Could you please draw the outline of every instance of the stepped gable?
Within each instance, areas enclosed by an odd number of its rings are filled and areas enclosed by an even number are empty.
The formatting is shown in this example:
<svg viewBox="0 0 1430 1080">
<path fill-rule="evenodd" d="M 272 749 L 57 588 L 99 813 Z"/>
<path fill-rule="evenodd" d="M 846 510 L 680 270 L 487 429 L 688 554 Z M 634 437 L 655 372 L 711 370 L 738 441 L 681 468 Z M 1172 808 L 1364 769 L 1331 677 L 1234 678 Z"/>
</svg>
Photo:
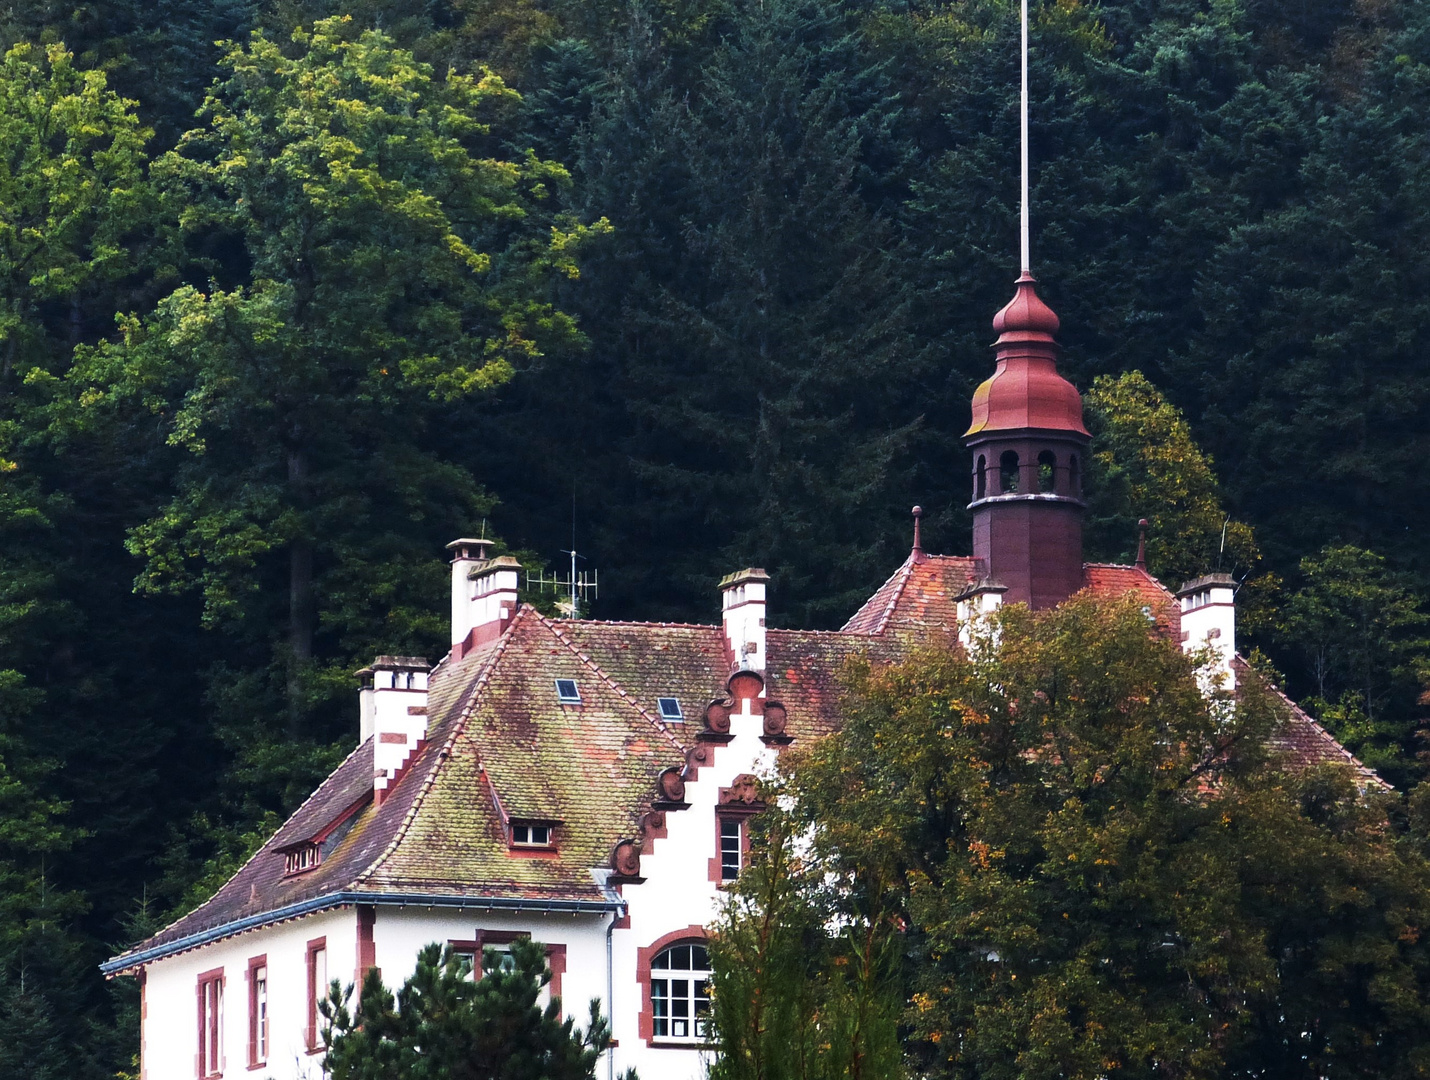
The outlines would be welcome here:
<svg viewBox="0 0 1430 1080">
<path fill-rule="evenodd" d="M 956 624 L 958 596 L 978 579 L 979 569 L 976 559 L 965 556 L 926 555 L 916 549 L 904 563 L 843 626 L 842 633 L 878 635 L 890 632 L 905 633 L 934 630 L 952 632 Z"/>
<path fill-rule="evenodd" d="M 501 638 L 433 669 L 429 686 L 429 736 L 381 806 L 372 800 L 373 750 L 371 739 L 356 749 L 214 898 L 116 959 L 121 962 L 157 947 L 193 940 L 193 945 L 322 906 L 393 896 L 590 901 L 610 900 L 590 871 L 607 864 L 616 841 L 638 834 L 662 769 L 681 765 L 702 724 L 703 706 L 723 693 L 731 668 L 721 626 L 550 620 L 522 605 Z M 838 633 L 769 629 L 767 641 L 767 696 L 787 706 L 788 734 L 799 740 L 818 737 L 838 727 L 841 672 L 853 658 L 895 662 L 916 645 L 946 639 L 956 631 L 957 597 L 980 578 L 981 563 L 970 557 L 925 555 L 917 549 Z M 1274 743 L 1294 769 L 1332 763 L 1351 766 L 1367 786 L 1388 786 L 1283 694 L 1289 721 Z M 1102 595 L 1136 594 L 1175 641 L 1181 638 L 1177 599 L 1142 567 L 1087 563 L 1082 587 Z M 338 819 L 349 821 L 317 868 L 285 877 L 284 847 L 320 836 Z M 555 823 L 558 843 L 555 852 L 510 852 L 504 822 L 513 819 Z M 574 678 L 582 696 L 580 707 L 560 705 L 553 681 Z M 668 723 L 659 716 L 658 697 L 678 697 L 686 719 Z M 1238 679 L 1262 678 L 1238 656 L 1233 662 Z"/>
<path fill-rule="evenodd" d="M 549 620 L 523 607 L 451 742 L 449 755 L 419 803 L 402 838 L 364 880 L 364 887 L 377 891 L 601 899 L 590 868 L 607 864 L 616 841 L 639 832 L 639 818 L 649 807 L 660 770 L 683 764 L 688 737 L 659 720 L 656 697 L 678 696 L 692 722 L 714 688 L 723 686 L 725 665 L 719 628 Z M 556 822 L 557 851 L 512 854 L 506 841 L 505 819 Z M 557 702 L 554 679 L 575 679 L 583 704 L 567 707 Z"/>
</svg>

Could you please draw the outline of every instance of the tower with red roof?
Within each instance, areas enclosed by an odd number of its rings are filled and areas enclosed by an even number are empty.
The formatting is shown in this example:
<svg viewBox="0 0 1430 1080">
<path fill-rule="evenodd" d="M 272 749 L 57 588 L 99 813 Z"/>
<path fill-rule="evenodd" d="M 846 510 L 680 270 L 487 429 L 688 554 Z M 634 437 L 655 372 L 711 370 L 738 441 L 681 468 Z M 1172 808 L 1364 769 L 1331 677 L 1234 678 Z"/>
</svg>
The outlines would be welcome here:
<svg viewBox="0 0 1430 1080">
<path fill-rule="evenodd" d="M 1025 602 L 1035 609 L 1055 606 L 1083 586 L 1082 525 L 1082 480 L 1090 437 L 1083 423 L 1081 398 L 1075 387 L 1056 370 L 1058 316 L 1038 297 L 1032 276 L 1026 270 L 1016 283 L 1016 295 L 994 318 L 996 370 L 973 394 L 971 424 L 963 437 L 972 454 L 973 553 L 989 580 L 1006 588 L 1007 602 Z"/>
</svg>

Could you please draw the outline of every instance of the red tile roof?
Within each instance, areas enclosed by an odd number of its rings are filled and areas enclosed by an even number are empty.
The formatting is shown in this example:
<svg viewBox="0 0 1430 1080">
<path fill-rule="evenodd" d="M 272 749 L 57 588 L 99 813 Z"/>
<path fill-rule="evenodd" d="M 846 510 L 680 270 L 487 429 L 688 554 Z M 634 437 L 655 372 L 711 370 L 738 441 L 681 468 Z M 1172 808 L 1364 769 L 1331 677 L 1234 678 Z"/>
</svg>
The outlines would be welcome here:
<svg viewBox="0 0 1430 1080">
<path fill-rule="evenodd" d="M 359 747 L 239 872 L 208 902 L 105 966 L 110 972 L 183 948 L 330 898 L 430 897 L 608 905 L 613 902 L 590 871 L 608 864 L 617 841 L 638 835 L 662 769 L 683 765 L 710 699 L 723 696 L 730 669 L 722 629 L 709 625 L 550 620 L 523 606 L 501 638 L 432 671 L 428 706 L 431 728 L 407 772 L 379 806 L 369 801 L 331 840 L 317 869 L 285 877 L 282 846 L 314 836 L 372 790 L 372 743 Z M 956 631 L 956 598 L 979 578 L 979 563 L 968 557 L 912 555 L 837 633 L 769 629 L 767 641 L 767 696 L 787 706 L 789 735 L 808 739 L 838 727 L 841 667 L 854 656 L 894 661 L 913 645 L 949 639 Z M 1156 579 L 1137 567 L 1087 564 L 1085 588 L 1108 595 L 1134 594 L 1154 610 L 1159 623 L 1179 641 L 1178 602 Z M 1344 761 L 1378 784 L 1378 779 L 1290 701 L 1291 719 L 1277 746 L 1297 765 Z M 538 858 L 510 851 L 503 822 L 514 817 L 556 822 L 557 854 Z M 582 700 L 578 707 L 558 703 L 553 682 L 558 678 L 576 680 Z M 656 703 L 661 696 L 680 700 L 685 722 L 663 721 Z"/>
<path fill-rule="evenodd" d="M 1170 635 L 1173 641 L 1180 641 L 1180 606 L 1173 593 L 1144 569 L 1136 566 L 1096 563 L 1084 564 L 1084 588 L 1096 594 L 1107 596 L 1124 596 L 1131 592 L 1144 606 L 1149 607 L 1158 624 Z"/>
</svg>

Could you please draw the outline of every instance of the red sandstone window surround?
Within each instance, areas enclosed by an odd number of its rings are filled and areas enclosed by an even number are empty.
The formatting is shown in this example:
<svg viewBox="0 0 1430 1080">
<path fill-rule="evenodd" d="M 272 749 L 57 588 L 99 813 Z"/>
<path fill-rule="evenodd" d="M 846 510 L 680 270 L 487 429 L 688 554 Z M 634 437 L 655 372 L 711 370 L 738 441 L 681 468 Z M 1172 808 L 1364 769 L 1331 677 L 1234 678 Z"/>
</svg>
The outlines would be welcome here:
<svg viewBox="0 0 1430 1080">
<path fill-rule="evenodd" d="M 529 939 L 531 932 L 477 928 L 475 938 L 464 940 L 450 940 L 446 943 L 452 951 L 470 957 L 472 979 L 480 979 L 482 975 L 482 957 L 484 948 L 493 948 L 502 951 L 514 941 Z M 544 945 L 547 964 L 552 973 L 552 978 L 546 989 L 547 996 L 557 998 L 561 997 L 562 978 L 566 969 L 567 948 L 565 944 L 548 944 Z"/>
<path fill-rule="evenodd" d="M 709 968 L 705 929 L 699 926 L 690 926 L 662 936 L 648 946 L 637 950 L 637 974 L 641 995 L 641 1009 L 638 1025 L 639 1036 L 652 1048 L 699 1049 L 707 1038 L 704 1028 L 709 1006 Z M 704 967 L 694 966 L 703 961 Z"/>
<path fill-rule="evenodd" d="M 308 989 L 305 1041 L 309 1053 L 315 1053 L 324 1049 L 320 1024 L 321 1016 L 317 1004 L 325 998 L 329 984 L 327 970 L 326 937 L 309 940 L 306 950 L 306 965 Z"/>
<path fill-rule="evenodd" d="M 247 971 L 248 1007 L 248 1069 L 262 1068 L 267 1063 L 269 1044 L 268 1000 L 268 979 L 266 954 L 249 959 Z"/>
<path fill-rule="evenodd" d="M 218 968 L 199 974 L 197 981 L 198 1027 L 196 1063 L 196 1075 L 201 1080 L 223 1076 L 223 1050 L 224 968 Z"/>
</svg>

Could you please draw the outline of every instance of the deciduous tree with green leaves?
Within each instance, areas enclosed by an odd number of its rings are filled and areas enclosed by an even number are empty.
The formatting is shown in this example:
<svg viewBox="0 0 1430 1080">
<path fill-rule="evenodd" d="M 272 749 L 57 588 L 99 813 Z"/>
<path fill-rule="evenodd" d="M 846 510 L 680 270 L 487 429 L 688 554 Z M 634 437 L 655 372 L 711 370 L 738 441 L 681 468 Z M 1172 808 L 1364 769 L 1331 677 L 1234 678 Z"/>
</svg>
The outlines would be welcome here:
<svg viewBox="0 0 1430 1080">
<path fill-rule="evenodd" d="M 1117 376 L 1099 376 L 1083 399 L 1094 436 L 1093 470 L 1089 478 L 1089 543 L 1128 563 L 1137 542 L 1136 521 L 1145 517 L 1151 524 L 1146 550 L 1149 570 L 1172 587 L 1215 569 L 1244 576 L 1256 566 L 1259 556 L 1252 529 L 1225 512 L 1212 460 L 1196 443 L 1186 419 L 1141 372 L 1133 371 Z"/>
<path fill-rule="evenodd" d="M 13 393 L 15 377 L 22 378 L 33 367 L 68 363 L 68 351 L 81 339 L 87 292 L 134 270 L 134 258 L 125 236 L 153 210 L 144 173 L 147 132 L 134 111 L 135 104 L 110 91 L 103 71 L 80 71 L 62 44 L 43 48 L 17 43 L 0 60 L 0 264 L 0 389 Z M 45 304 L 60 304 L 66 316 L 58 321 L 41 310 Z"/>
<path fill-rule="evenodd" d="M 1415 779 L 1414 756 L 1424 748 L 1415 745 L 1414 736 L 1419 718 L 1415 707 L 1423 671 L 1430 660 L 1430 622 L 1405 577 L 1393 571 L 1379 554 L 1350 545 L 1334 545 L 1301 560 L 1302 584 L 1288 599 L 1277 632 L 1284 646 L 1302 660 L 1313 682 L 1307 704 L 1351 750 L 1399 784 Z"/>
<path fill-rule="evenodd" d="M 1247 678 L 1233 695 L 1199 687 L 1198 661 L 1149 625 L 1137 602 L 1080 597 L 1047 612 L 1008 607 L 975 634 L 969 649 L 950 641 L 894 666 L 857 663 L 850 671 L 842 731 L 780 760 L 795 815 L 806 831 L 810 897 L 832 884 L 849 902 L 890 882 L 903 922 L 886 930 L 905 959 L 909 1068 L 919 1076 L 1032 1080 L 1155 1077 L 1409 1077 L 1426 1061 L 1430 953 L 1420 931 L 1430 916 L 1430 868 L 1420 830 L 1339 765 L 1297 773 L 1277 759 L 1273 737 L 1286 717 L 1280 700 Z M 736 921 L 753 935 L 764 912 L 758 906 Z"/>
<path fill-rule="evenodd" d="M 205 285 L 184 285 L 162 300 L 153 314 L 123 319 L 121 340 L 85 351 L 69 380 L 79 422 L 108 410 L 152 418 L 176 453 L 171 498 L 161 512 L 131 530 L 130 550 L 144 560 L 137 587 L 156 592 L 198 589 L 207 622 L 269 651 L 267 678 L 240 671 L 221 693 L 247 700 L 272 700 L 264 679 L 286 699 L 286 740 L 304 736 L 306 719 L 366 649 L 424 648 L 443 639 L 429 600 L 441 583 L 440 544 L 481 517 L 490 502 L 470 470 L 471 454 L 456 463 L 462 402 L 488 393 L 530 358 L 579 346 L 581 334 L 550 297 L 556 282 L 576 276 L 575 250 L 603 225 L 586 226 L 556 213 L 554 194 L 569 181 L 560 165 L 505 151 L 490 122 L 515 95 L 489 73 L 439 76 L 377 32 L 335 17 L 296 32 L 287 48 L 259 33 L 229 51 L 201 114 L 208 120 L 155 165 L 156 180 L 187 202 L 181 225 L 194 251 L 228 250 Z M 249 268 L 243 280 L 222 280 L 235 261 Z"/>
<path fill-rule="evenodd" d="M 901 1067 L 902 950 L 895 930 L 901 909 L 889 879 L 866 875 L 854 880 L 822 858 L 812 858 L 801 823 L 784 808 L 781 789 L 774 784 L 766 789 L 766 811 L 751 821 L 752 858 L 728 893 L 708 944 L 712 961 L 711 1040 L 718 1054 L 710 1069 L 713 1080 L 875 1080 L 899 1075 Z"/>
</svg>

